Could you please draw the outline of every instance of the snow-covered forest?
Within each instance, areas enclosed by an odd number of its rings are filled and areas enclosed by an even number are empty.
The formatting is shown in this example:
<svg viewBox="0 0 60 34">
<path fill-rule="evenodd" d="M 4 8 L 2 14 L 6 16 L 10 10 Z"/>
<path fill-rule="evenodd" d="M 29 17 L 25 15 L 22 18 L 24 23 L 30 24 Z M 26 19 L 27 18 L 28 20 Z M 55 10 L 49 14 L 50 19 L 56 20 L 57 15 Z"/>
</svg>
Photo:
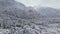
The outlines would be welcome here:
<svg viewBox="0 0 60 34">
<path fill-rule="evenodd" d="M 58 9 L 47 7 L 41 7 L 37 8 L 33 7 L 30 6 L 30 7 L 25 6 L 25 5 L 14 0 L 0 0 L 0 34 L 60 34 L 60 9 Z"/>
</svg>

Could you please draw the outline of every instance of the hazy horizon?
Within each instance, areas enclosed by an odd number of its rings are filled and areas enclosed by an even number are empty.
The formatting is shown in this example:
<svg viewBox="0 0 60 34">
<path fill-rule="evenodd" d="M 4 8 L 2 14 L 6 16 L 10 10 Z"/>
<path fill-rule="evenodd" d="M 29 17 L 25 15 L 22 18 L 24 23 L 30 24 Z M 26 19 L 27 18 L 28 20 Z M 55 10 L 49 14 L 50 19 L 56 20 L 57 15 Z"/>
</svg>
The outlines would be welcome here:
<svg viewBox="0 0 60 34">
<path fill-rule="evenodd" d="M 15 0 L 22 3 L 26 5 L 27 6 L 45 6 L 49 7 L 60 8 L 60 0 Z"/>
</svg>

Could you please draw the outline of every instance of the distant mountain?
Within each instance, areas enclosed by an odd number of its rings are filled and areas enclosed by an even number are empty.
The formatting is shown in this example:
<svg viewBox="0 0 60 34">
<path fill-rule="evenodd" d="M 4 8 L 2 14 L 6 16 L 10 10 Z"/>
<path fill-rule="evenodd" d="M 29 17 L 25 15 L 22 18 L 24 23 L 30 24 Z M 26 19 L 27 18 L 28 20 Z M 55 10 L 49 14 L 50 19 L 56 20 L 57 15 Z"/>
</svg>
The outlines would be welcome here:
<svg viewBox="0 0 60 34">
<path fill-rule="evenodd" d="M 0 12 L 5 13 L 3 14 L 8 14 L 14 16 L 12 15 L 19 17 L 23 18 L 22 17 L 24 16 L 25 17 L 26 16 L 28 18 L 27 16 L 32 15 L 34 15 L 29 17 L 30 18 L 37 16 L 34 14 L 38 14 L 35 9 L 32 8 L 34 7 L 26 7 L 25 5 L 14 0 L 0 0 Z M 25 15 L 25 14 L 26 14 L 27 15 Z"/>
<path fill-rule="evenodd" d="M 3 14 L 15 15 L 20 16 L 20 14 L 22 11 L 23 13 L 26 7 L 24 4 L 17 2 L 14 0 L 0 0 L 0 12 L 5 13 Z"/>
<path fill-rule="evenodd" d="M 39 11 L 41 15 L 48 17 L 60 17 L 60 10 L 58 9 L 47 7 L 41 7 L 37 9 L 38 13 Z"/>
</svg>

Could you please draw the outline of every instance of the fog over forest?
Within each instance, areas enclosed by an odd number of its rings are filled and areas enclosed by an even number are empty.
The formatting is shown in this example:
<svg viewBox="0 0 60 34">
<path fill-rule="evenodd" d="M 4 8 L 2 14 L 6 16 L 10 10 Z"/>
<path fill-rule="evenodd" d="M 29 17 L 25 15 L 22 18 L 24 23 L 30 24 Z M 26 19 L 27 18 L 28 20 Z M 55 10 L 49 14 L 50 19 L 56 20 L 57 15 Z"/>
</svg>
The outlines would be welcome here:
<svg viewBox="0 0 60 34">
<path fill-rule="evenodd" d="M 43 6 L 39 6 L 41 5 L 37 6 L 26 6 L 24 3 L 16 1 L 17 0 L 0 0 L 0 34 L 59 34 L 60 32 L 60 9 L 54 8 L 55 7 L 51 7 L 45 6 L 47 7 Z M 30 5 L 30 4 L 29 3 L 29 5 Z"/>
</svg>

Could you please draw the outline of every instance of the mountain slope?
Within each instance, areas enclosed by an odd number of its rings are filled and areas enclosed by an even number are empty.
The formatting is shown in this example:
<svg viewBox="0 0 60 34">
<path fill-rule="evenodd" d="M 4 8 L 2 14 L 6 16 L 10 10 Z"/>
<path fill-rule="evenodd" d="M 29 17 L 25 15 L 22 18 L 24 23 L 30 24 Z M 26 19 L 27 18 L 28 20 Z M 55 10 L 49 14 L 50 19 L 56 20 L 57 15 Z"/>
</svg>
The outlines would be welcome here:
<svg viewBox="0 0 60 34">
<path fill-rule="evenodd" d="M 37 13 L 37 11 L 35 9 L 32 9 L 32 7 L 30 8 L 30 7 L 27 7 L 24 4 L 17 2 L 13 0 L 1 0 L 0 2 L 1 2 L 0 5 L 1 8 L 0 8 L 0 18 L 2 18 L 1 21 L 5 21 L 3 22 L 5 24 L 3 25 L 5 27 L 4 25 L 6 25 L 7 27 L 6 28 L 10 27 L 11 25 L 14 25 L 14 23 L 20 23 L 21 26 L 21 20 L 23 23 L 27 24 L 31 22 L 34 22 L 34 23 L 39 20 L 40 17 L 40 14 L 39 13 Z M 26 22 L 23 21 L 26 21 Z M 23 24 L 24 27 L 24 24 Z M 6 24 L 7 24 L 7 25 Z M 7 26 L 8 25 L 8 26 Z"/>
<path fill-rule="evenodd" d="M 40 7 L 39 9 L 38 7 L 38 12 L 40 12 L 40 14 L 45 16 L 48 17 L 60 17 L 59 13 L 60 15 L 60 10 L 58 9 L 56 9 L 48 7 Z"/>
<path fill-rule="evenodd" d="M 25 8 L 24 4 L 17 2 L 14 0 L 0 0 L 0 8 L 1 6 L 0 10 L 2 8 L 8 8 L 6 9 L 11 8 L 19 8 L 20 6 L 20 9 L 24 9 Z"/>
</svg>

